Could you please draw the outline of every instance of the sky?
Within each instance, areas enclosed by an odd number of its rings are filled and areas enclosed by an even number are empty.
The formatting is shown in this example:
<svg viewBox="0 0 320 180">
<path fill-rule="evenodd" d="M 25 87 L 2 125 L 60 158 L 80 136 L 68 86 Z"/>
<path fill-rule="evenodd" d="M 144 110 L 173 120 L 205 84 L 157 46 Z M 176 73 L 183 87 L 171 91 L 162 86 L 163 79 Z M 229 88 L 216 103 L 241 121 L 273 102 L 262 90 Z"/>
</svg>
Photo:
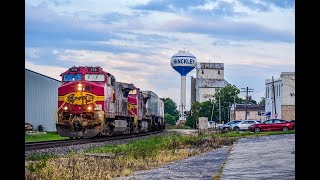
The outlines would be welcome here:
<svg viewBox="0 0 320 180">
<path fill-rule="evenodd" d="M 279 79 L 281 72 L 295 72 L 295 2 L 291 0 L 169 0 L 110 0 L 106 1 L 96 0 L 27 0 L 25 4 L 25 67 L 29 69 L 56 79 L 61 80 L 60 74 L 72 66 L 100 66 L 106 71 L 114 75 L 117 81 L 131 83 L 143 90 L 150 90 L 156 93 L 160 97 L 168 97 L 172 99 L 179 105 L 180 99 L 180 75 L 170 66 L 170 58 L 180 50 L 184 49 L 196 56 L 198 62 L 224 63 L 225 80 L 241 89 L 247 87 L 254 89 L 249 95 L 258 102 L 265 96 L 265 79 Z M 190 106 L 190 84 L 191 76 L 196 77 L 195 69 L 187 75 L 187 110 Z M 245 93 L 239 95 L 244 98 Z"/>
</svg>

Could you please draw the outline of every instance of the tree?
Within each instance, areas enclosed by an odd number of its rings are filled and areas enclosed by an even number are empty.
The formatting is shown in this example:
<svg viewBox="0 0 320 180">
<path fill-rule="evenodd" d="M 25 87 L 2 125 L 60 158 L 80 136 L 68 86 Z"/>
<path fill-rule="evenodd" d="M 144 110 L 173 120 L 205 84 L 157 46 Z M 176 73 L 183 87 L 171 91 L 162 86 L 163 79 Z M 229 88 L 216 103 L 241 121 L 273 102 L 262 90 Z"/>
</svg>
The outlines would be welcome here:
<svg viewBox="0 0 320 180">
<path fill-rule="evenodd" d="M 171 115 L 167 113 L 165 114 L 164 115 L 165 123 L 168 124 L 175 125 L 176 121 L 175 118 L 176 117 Z"/>
<path fill-rule="evenodd" d="M 265 97 L 261 97 L 261 101 L 260 99 L 259 105 L 265 105 Z"/>
<path fill-rule="evenodd" d="M 228 85 L 218 90 L 215 95 L 215 103 L 218 105 L 214 107 L 219 107 L 219 98 L 220 96 L 221 114 L 221 120 L 229 120 L 229 115 L 228 113 L 229 109 L 229 105 L 234 103 L 234 99 L 236 103 L 241 103 L 244 101 L 244 102 L 246 101 L 242 99 L 238 97 L 238 95 L 240 92 L 240 91 L 235 85 L 229 84 Z"/>
<path fill-rule="evenodd" d="M 161 98 L 162 101 L 163 99 L 164 105 L 164 114 L 168 114 L 175 117 L 175 120 L 178 120 L 179 116 L 179 111 L 177 110 L 177 106 L 175 102 L 170 98 Z"/>
</svg>

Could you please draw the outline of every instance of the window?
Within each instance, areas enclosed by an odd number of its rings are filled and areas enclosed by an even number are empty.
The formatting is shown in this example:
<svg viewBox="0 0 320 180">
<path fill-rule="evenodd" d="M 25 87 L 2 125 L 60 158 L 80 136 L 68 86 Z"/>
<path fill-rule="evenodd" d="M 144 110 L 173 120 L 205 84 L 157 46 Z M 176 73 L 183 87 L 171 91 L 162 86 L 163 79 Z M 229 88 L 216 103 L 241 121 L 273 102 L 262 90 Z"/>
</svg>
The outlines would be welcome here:
<svg viewBox="0 0 320 180">
<path fill-rule="evenodd" d="M 254 124 L 254 121 L 248 121 L 248 124 Z"/>
<path fill-rule="evenodd" d="M 85 74 L 85 80 L 88 81 L 105 81 L 105 75 L 103 74 Z"/>
<path fill-rule="evenodd" d="M 82 79 L 82 74 L 65 74 L 63 77 L 63 81 L 65 82 L 76 81 L 81 81 Z"/>
<path fill-rule="evenodd" d="M 275 96 L 278 96 L 278 85 L 276 85 L 276 92 Z"/>
<path fill-rule="evenodd" d="M 220 75 L 220 70 L 218 70 L 218 75 Z"/>
<path fill-rule="evenodd" d="M 279 93 L 278 94 L 280 98 L 280 94 L 281 92 L 280 87 L 281 87 L 279 83 Z"/>
<path fill-rule="evenodd" d="M 267 99 L 267 88 L 266 86 L 266 90 L 265 95 Z"/>
<path fill-rule="evenodd" d="M 263 123 L 267 124 L 272 124 L 272 120 L 268 120 Z"/>
<path fill-rule="evenodd" d="M 275 119 L 273 123 L 282 123 L 281 120 Z"/>
<path fill-rule="evenodd" d="M 204 70 L 202 70 L 202 74 L 204 74 Z"/>
</svg>

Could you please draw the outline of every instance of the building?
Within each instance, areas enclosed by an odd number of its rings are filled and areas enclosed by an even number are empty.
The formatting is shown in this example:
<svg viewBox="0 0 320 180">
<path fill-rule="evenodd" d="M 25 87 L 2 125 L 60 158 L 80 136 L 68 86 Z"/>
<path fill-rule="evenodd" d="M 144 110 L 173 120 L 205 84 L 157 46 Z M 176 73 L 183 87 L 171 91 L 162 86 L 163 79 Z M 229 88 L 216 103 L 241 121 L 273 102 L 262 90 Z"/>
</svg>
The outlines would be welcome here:
<svg viewBox="0 0 320 180">
<path fill-rule="evenodd" d="M 38 126 L 42 125 L 44 131 L 56 131 L 55 122 L 55 113 L 58 108 L 58 88 L 60 85 L 61 81 L 54 79 L 49 77 L 27 69 L 25 69 L 25 123 L 29 123 L 33 126 L 33 130 L 38 130 Z"/>
<path fill-rule="evenodd" d="M 227 86 L 228 82 L 224 79 L 224 63 L 198 63 L 196 69 L 196 78 L 191 77 L 191 103 L 193 103 L 197 101 L 201 103 L 207 101 L 211 99 L 214 99 L 215 94 L 219 88 L 223 88 L 223 87 Z"/>
<path fill-rule="evenodd" d="M 291 120 L 295 120 L 295 73 L 293 72 L 282 72 L 279 79 L 273 80 L 268 78 L 265 82 L 266 87 L 265 108 L 265 113 L 266 119 L 270 119 L 274 118 L 286 120 L 291 121 Z"/>
<path fill-rule="evenodd" d="M 247 107 L 247 120 L 265 120 L 265 118 L 263 115 L 265 111 L 265 107 L 264 105 L 248 104 Z M 246 120 L 245 116 L 246 110 L 246 105 L 244 104 L 236 104 L 234 109 L 234 105 L 231 106 L 230 113 L 230 120 Z M 234 110 L 235 108 L 235 112 Z"/>
</svg>

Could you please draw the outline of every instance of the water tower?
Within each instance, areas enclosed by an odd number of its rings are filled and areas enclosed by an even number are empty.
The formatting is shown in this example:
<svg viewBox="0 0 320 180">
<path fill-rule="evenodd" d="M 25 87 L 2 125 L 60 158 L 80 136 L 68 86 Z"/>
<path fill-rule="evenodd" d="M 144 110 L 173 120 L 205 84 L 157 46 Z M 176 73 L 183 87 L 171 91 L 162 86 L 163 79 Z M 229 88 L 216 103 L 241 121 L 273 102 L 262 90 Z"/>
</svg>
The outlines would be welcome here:
<svg viewBox="0 0 320 180">
<path fill-rule="evenodd" d="M 184 112 L 186 108 L 186 76 L 189 72 L 195 68 L 197 61 L 195 56 L 187 51 L 183 50 L 184 51 L 180 51 L 172 56 L 171 59 L 171 65 L 181 76 L 181 92 L 179 109 L 180 113 L 178 125 L 180 123 L 184 124 L 186 121 L 186 119 L 184 115 Z"/>
</svg>

